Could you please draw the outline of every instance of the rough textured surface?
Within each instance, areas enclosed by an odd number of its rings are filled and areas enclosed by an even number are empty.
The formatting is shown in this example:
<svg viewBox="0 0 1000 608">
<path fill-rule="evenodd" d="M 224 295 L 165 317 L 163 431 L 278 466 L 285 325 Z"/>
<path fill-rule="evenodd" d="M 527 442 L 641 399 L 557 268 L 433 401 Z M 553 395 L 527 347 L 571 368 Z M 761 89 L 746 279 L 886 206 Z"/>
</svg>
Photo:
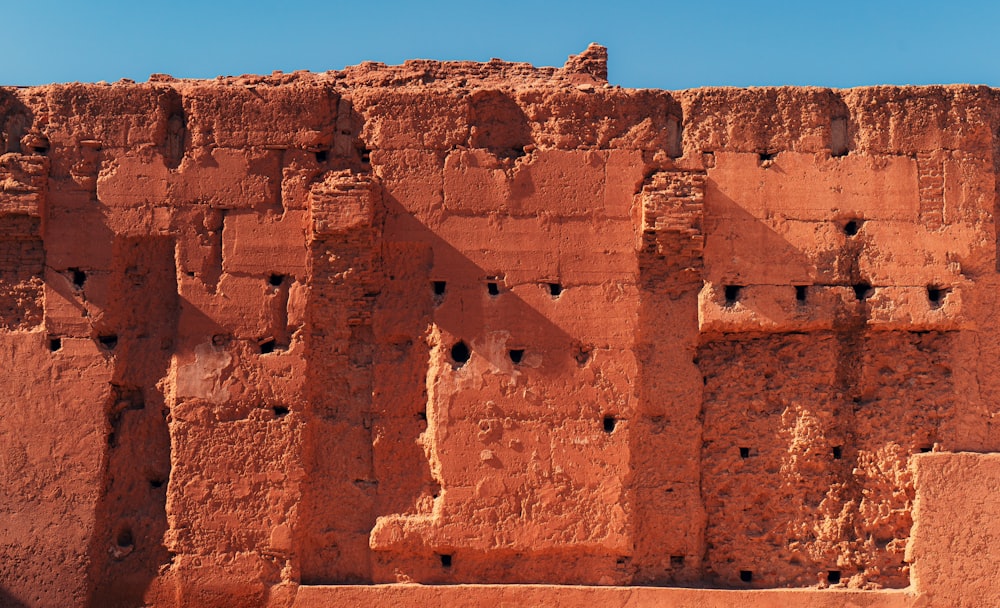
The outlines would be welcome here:
<svg viewBox="0 0 1000 608">
<path fill-rule="evenodd" d="M 658 602 L 887 606 L 977 604 L 964 585 L 992 580 L 974 556 L 987 532 L 953 518 L 967 492 L 984 519 L 994 498 L 992 457 L 947 453 L 1000 451 L 997 235 L 1000 97 L 987 87 L 628 90 L 606 84 L 606 51 L 594 45 L 559 69 L 501 62 L 368 64 L 323 74 L 300 73 L 190 81 L 155 75 L 149 82 L 0 89 L 0 362 L 7 371 L 0 410 L 0 604 L 18 606 L 276 606 L 366 603 L 650 604 Z M 769 592 L 630 590 L 630 585 L 779 589 Z M 601 585 L 609 588 L 509 587 L 514 584 Z M 406 582 L 455 585 L 441 588 L 373 585 Z M 966 544 L 939 552 L 949 534 Z"/>
<path fill-rule="evenodd" d="M 1000 455 L 960 454 L 927 454 L 915 458 L 915 479 L 922 489 L 914 506 L 915 520 L 913 540 L 908 548 L 908 557 L 913 560 L 913 587 L 932 600 L 933 605 L 963 607 L 992 606 L 1000 603 L 1000 593 L 997 588 L 994 541 L 998 533 L 997 511 L 1000 501 Z M 955 509 L 955 497 L 961 497 L 961 509 Z"/>
</svg>

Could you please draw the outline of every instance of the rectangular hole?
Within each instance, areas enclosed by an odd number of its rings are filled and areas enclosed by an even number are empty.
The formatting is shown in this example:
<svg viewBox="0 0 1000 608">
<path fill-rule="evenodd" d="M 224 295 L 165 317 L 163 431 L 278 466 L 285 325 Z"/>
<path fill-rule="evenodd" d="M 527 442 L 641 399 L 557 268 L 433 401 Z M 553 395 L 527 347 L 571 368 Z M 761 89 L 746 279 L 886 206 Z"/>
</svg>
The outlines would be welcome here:
<svg viewBox="0 0 1000 608">
<path fill-rule="evenodd" d="M 733 306 L 740 298 L 742 292 L 743 286 L 737 285 L 725 285 L 724 288 L 725 306 Z"/>
</svg>

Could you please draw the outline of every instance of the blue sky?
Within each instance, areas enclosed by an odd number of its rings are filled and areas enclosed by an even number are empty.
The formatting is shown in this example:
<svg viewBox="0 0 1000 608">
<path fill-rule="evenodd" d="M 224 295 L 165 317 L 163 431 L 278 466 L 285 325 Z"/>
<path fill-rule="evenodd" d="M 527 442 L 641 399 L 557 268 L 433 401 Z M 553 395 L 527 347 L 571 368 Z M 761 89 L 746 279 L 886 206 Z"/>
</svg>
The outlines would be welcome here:
<svg viewBox="0 0 1000 608">
<path fill-rule="evenodd" d="M 843 87 L 877 84 L 926 84 L 963 82 L 1000 86 L 1000 2 L 854 1 L 827 2 L 727 1 L 547 2 L 540 0 L 409 2 L 219 1 L 5 0 L 2 4 L 4 48 L 0 66 L 0 85 L 26 85 L 73 81 L 113 81 L 124 77 L 144 82 L 152 72 L 199 78 L 302 69 L 324 71 L 371 60 L 394 64 L 410 58 L 528 61 L 537 65 L 559 65 L 593 40 L 609 47 L 610 82 L 624 86 L 675 89 L 703 86 L 808 85 Z"/>
</svg>

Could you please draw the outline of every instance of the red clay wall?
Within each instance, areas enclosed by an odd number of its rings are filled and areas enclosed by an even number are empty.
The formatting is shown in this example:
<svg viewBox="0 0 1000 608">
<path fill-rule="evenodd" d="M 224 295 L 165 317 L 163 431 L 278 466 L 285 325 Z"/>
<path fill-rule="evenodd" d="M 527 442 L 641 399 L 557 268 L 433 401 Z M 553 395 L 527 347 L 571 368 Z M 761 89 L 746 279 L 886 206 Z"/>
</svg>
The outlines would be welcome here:
<svg viewBox="0 0 1000 608">
<path fill-rule="evenodd" d="M 1000 99 L 986 87 L 628 90 L 607 85 L 604 49 L 594 46 L 559 69 L 499 62 L 366 64 L 339 72 L 230 78 L 0 89 L 0 353 L 8 378 L 0 419 L 0 605 L 313 605 L 354 601 L 343 592 L 394 602 L 394 587 L 348 587 L 316 601 L 314 586 L 410 582 L 790 588 L 902 589 L 933 550 L 914 541 L 914 529 L 941 530 L 940 516 L 920 528 L 919 513 L 947 512 L 949 476 L 913 472 L 914 453 L 1000 450 L 993 419 L 998 398 L 996 177 Z M 950 575 L 897 594 L 855 592 L 857 605 L 905 605 L 952 580 Z M 746 602 L 827 605 L 825 596 L 776 591 Z M 547 602 L 563 592 L 527 587 L 495 601 Z M 727 602 L 736 596 L 673 596 L 670 601 Z"/>
</svg>

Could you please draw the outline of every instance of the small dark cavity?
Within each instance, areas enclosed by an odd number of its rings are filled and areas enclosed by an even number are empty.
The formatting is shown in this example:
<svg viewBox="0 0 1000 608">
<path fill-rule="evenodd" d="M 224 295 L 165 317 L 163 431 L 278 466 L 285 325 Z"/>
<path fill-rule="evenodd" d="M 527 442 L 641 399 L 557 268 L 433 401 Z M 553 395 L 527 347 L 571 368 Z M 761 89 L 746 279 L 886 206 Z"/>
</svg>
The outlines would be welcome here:
<svg viewBox="0 0 1000 608">
<path fill-rule="evenodd" d="M 862 282 L 856 284 L 852 286 L 857 300 L 862 301 L 868 299 L 873 293 L 873 287 L 868 283 Z"/>
<path fill-rule="evenodd" d="M 843 231 L 845 235 L 850 236 L 854 236 L 858 234 L 860 228 L 861 222 L 858 220 L 852 219 L 845 223 L 843 227 Z"/>
<path fill-rule="evenodd" d="M 285 279 L 285 275 L 279 274 L 271 274 L 268 279 L 268 283 L 273 287 L 280 287 L 283 283 Z"/>
<path fill-rule="evenodd" d="M 165 481 L 159 478 L 153 478 L 149 480 L 150 487 L 154 489 L 159 489 L 164 485 Z"/>
<path fill-rule="evenodd" d="M 611 433 L 616 429 L 617 422 L 616 418 L 612 416 L 605 416 L 603 419 L 603 428 L 606 433 Z"/>
<path fill-rule="evenodd" d="M 54 352 L 59 351 L 62 347 L 62 343 L 61 338 L 49 338 L 49 351 Z"/>
<path fill-rule="evenodd" d="M 563 290 L 562 284 L 558 283 L 548 283 L 548 287 L 550 295 L 554 298 L 558 298 L 561 294 Z"/>
<path fill-rule="evenodd" d="M 442 554 L 438 557 L 440 557 L 440 561 L 443 568 L 451 568 L 453 560 L 452 559 L 452 555 L 448 554 Z"/>
<path fill-rule="evenodd" d="M 464 341 L 458 341 L 451 349 L 451 359 L 460 367 L 469 361 L 471 355 L 471 351 Z"/>
<path fill-rule="evenodd" d="M 316 152 L 315 153 L 315 158 L 318 163 L 324 163 L 328 161 L 329 155 L 329 150 L 321 150 Z"/>
<path fill-rule="evenodd" d="M 447 285 L 446 281 L 432 281 L 432 290 L 434 295 L 440 297 L 445 295 Z"/>
<path fill-rule="evenodd" d="M 927 294 L 928 300 L 933 308 L 937 308 L 942 305 L 946 294 L 946 290 L 936 286 L 927 286 Z"/>
<path fill-rule="evenodd" d="M 761 163 L 775 160 L 777 153 L 762 152 L 758 154 L 759 160 Z"/>
<path fill-rule="evenodd" d="M 269 354 L 274 352 L 277 345 L 276 340 L 270 339 L 259 343 L 259 349 L 261 354 Z"/>
<path fill-rule="evenodd" d="M 371 150 L 366 148 L 361 148 L 359 152 L 361 162 L 365 164 L 370 164 L 370 158 Z"/>
<path fill-rule="evenodd" d="M 681 555 L 670 556 L 670 564 L 672 568 L 679 568 L 684 566 L 685 560 L 685 556 Z"/>
<path fill-rule="evenodd" d="M 841 577 L 841 572 L 836 570 L 828 571 L 827 579 L 828 583 L 835 585 L 840 583 Z"/>
<path fill-rule="evenodd" d="M 740 447 L 739 450 L 740 458 L 742 459 L 746 459 L 750 457 L 750 448 L 748 447 Z"/>
<path fill-rule="evenodd" d="M 511 361 L 515 364 L 520 364 L 523 358 L 524 353 L 524 349 L 510 349 L 509 352 L 509 357 Z"/>
<path fill-rule="evenodd" d="M 926 445 L 920 447 L 919 450 L 922 453 L 928 453 L 932 451 L 933 447 L 931 446 Z"/>
<path fill-rule="evenodd" d="M 487 285 L 487 290 L 490 296 L 494 296 L 494 297 L 499 295 L 499 285 L 495 282 L 488 282 Z"/>
<path fill-rule="evenodd" d="M 118 336 L 114 334 L 107 334 L 98 336 L 98 340 L 101 345 L 105 348 L 109 350 L 115 349 L 118 343 Z"/>
<path fill-rule="evenodd" d="M 832 446 L 832 455 L 833 459 L 838 460 L 842 459 L 842 446 Z"/>
<path fill-rule="evenodd" d="M 78 268 L 70 268 L 68 270 L 71 275 L 72 282 L 75 288 L 79 289 L 83 287 L 87 279 L 86 272 Z"/>
<path fill-rule="evenodd" d="M 795 295 L 797 302 L 801 303 L 805 303 L 807 299 L 807 286 L 803 285 L 798 285 L 800 286 L 795 286 Z"/>
<path fill-rule="evenodd" d="M 275 416 L 278 417 L 283 417 L 287 415 L 290 411 L 288 407 L 279 405 L 272 408 Z"/>
<path fill-rule="evenodd" d="M 743 286 L 735 285 L 725 285 L 724 290 L 725 302 L 726 306 L 732 306 L 739 300 Z"/>
<path fill-rule="evenodd" d="M 753 575 L 752 571 L 746 570 L 741 570 L 739 573 L 739 577 L 742 582 L 747 583 L 751 583 L 753 580 Z"/>
<path fill-rule="evenodd" d="M 130 528 L 125 527 L 119 531 L 116 537 L 116 545 L 123 548 L 134 546 L 134 541 L 133 534 Z"/>
</svg>

